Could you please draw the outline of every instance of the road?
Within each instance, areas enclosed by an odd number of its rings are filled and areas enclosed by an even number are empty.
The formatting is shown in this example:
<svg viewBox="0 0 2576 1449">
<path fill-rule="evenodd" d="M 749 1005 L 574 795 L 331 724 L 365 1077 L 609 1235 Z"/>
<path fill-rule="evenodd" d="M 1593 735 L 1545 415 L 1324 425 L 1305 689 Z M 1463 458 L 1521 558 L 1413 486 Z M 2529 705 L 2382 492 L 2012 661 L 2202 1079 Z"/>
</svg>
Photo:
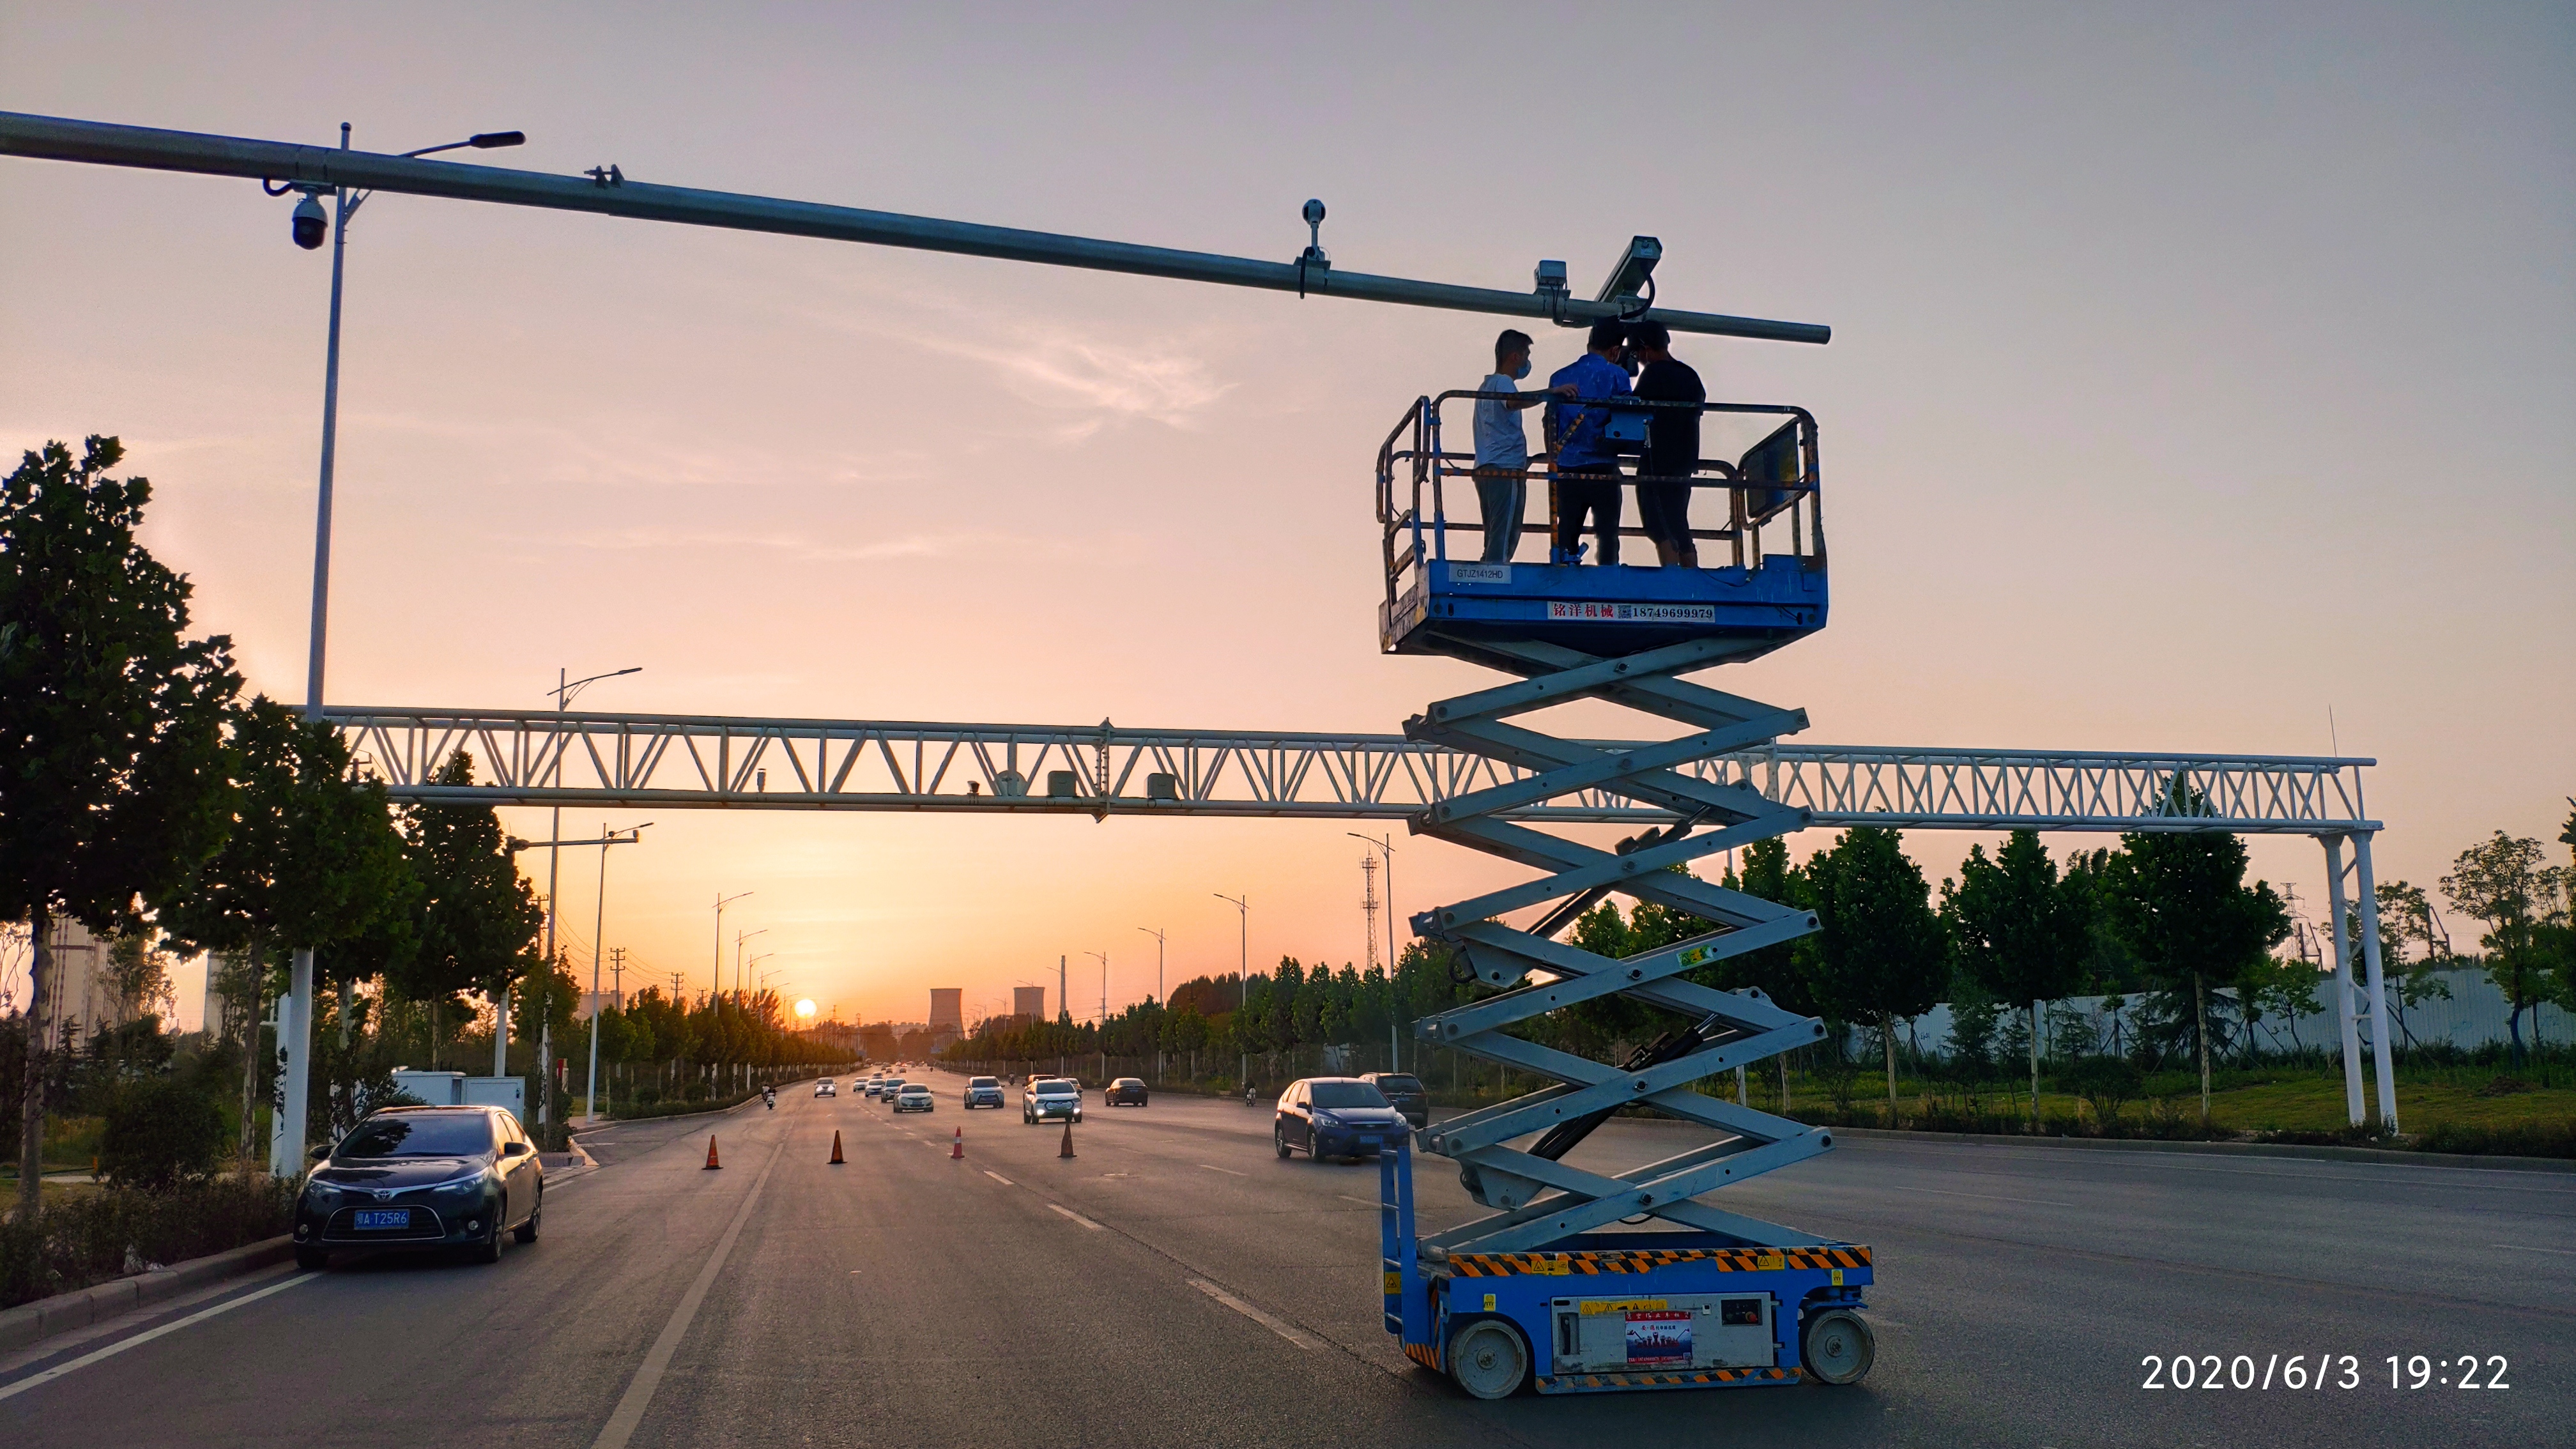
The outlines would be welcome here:
<svg viewBox="0 0 2576 1449">
<path fill-rule="evenodd" d="M 1878 1364 L 1864 1384 L 1473 1402 L 1404 1360 L 1379 1321 L 1374 1167 L 1275 1159 L 1265 1110 L 1168 1097 L 1143 1110 L 1090 1111 L 1071 1161 L 1056 1157 L 1060 1131 L 957 1107 L 956 1078 L 938 1077 L 939 1110 L 897 1119 L 876 1103 L 789 1091 L 778 1108 L 622 1126 L 593 1139 L 603 1166 L 551 1189 L 542 1242 L 511 1249 L 497 1267 L 383 1257 L 311 1275 L 287 1268 L 0 1363 L 0 1408 L 12 1445 L 965 1446 L 1575 1446 L 1781 1442 L 1808 1445 L 2537 1445 L 2565 1441 L 2576 1350 L 2576 1176 L 2474 1169 L 1849 1139 L 1826 1157 L 1727 1191 L 1726 1205 L 1876 1248 Z M 2354 1356 L 2358 1388 L 2144 1390 L 2145 1355 Z M 2389 1389 L 2386 1356 L 2503 1355 L 2509 1390 Z M 1693 1128 L 1614 1122 L 1574 1159 L 1619 1167 L 1673 1151 Z M 1417 1180 L 1426 1228 L 1471 1216 L 1466 1197 L 1436 1164 Z M 719 1138 L 723 1170 L 702 1170 L 708 1133 Z M 836 1129 L 849 1163 L 825 1164 Z"/>
</svg>

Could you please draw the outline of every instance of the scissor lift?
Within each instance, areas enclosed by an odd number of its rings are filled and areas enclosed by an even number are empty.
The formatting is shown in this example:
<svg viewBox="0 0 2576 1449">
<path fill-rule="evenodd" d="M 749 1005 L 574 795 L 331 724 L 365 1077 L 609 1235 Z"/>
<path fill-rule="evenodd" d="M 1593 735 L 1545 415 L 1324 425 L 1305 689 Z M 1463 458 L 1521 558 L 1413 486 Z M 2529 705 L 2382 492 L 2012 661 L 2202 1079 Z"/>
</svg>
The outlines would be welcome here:
<svg viewBox="0 0 2576 1449">
<path fill-rule="evenodd" d="M 1447 519 L 1446 487 L 1471 475 L 1472 455 L 1442 448 L 1441 409 L 1476 393 L 1419 399 L 1380 451 L 1377 485 L 1388 581 L 1380 622 L 1387 652 L 1447 655 L 1519 676 L 1517 682 L 1437 702 L 1406 724 L 1406 736 L 1497 761 L 1507 782 L 1452 797 L 1414 819 L 1412 829 L 1544 871 L 1539 879 L 1415 916 L 1416 936 L 1450 943 L 1491 996 L 1415 1023 L 1418 1037 L 1559 1084 L 1420 1131 L 1419 1150 L 1457 1162 L 1462 1184 L 1491 1214 L 1433 1235 L 1415 1232 L 1409 1148 L 1380 1159 L 1385 1319 L 1410 1357 L 1480 1397 L 1658 1388 L 1857 1381 L 1874 1358 L 1874 1337 L 1857 1311 L 1871 1276 L 1871 1250 L 1726 1211 L 1699 1200 L 1709 1192 L 1829 1150 L 1831 1133 L 1694 1091 L 1694 1082 L 1821 1039 L 1822 1023 L 1781 1009 L 1756 990 L 1719 990 L 1690 978 L 1703 967 L 1816 930 L 1813 914 L 1715 886 L 1671 867 L 1798 829 L 1808 818 L 1725 773 L 1724 756 L 1806 727 L 1805 715 L 1682 681 L 1680 675 L 1765 653 L 1824 626 L 1826 596 L 1814 420 L 1800 408 L 1716 404 L 1707 423 L 1751 418 L 1768 430 L 1732 458 L 1701 462 L 1689 482 L 1726 500 L 1724 524 L 1694 532 L 1725 563 L 1705 568 L 1598 567 L 1450 559 L 1449 540 L 1484 528 Z M 1672 1013 L 1673 1029 L 1618 1064 L 1593 1061 L 1509 1034 L 1514 1024 L 1615 993 Z M 1640 956 L 1614 961 L 1552 938 L 1612 891 L 1712 921 L 1717 930 Z M 1713 1130 L 1717 1139 L 1611 1176 L 1565 1164 L 1566 1153 L 1621 1107 L 1637 1105 Z M 1687 734 L 1652 746 L 1616 749 L 1537 733 L 1512 717 L 1580 699 L 1600 699 L 1683 725 Z M 1624 798 L 1657 823 L 1609 850 L 1543 832 L 1547 802 L 1575 795 Z M 1524 930 L 1501 917 L 1550 906 Z"/>
</svg>

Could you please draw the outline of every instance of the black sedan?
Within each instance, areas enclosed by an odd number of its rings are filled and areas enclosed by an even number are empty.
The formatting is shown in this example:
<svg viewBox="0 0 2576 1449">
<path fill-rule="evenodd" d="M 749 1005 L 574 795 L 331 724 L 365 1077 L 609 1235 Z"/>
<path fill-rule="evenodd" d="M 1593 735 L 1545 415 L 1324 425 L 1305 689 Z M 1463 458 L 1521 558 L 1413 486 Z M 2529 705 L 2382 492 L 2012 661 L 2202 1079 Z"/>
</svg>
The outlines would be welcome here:
<svg viewBox="0 0 2576 1449">
<path fill-rule="evenodd" d="M 371 1114 L 321 1158 L 298 1199 L 293 1230 L 297 1264 L 306 1269 L 324 1269 L 334 1249 L 421 1250 L 464 1248 L 479 1262 L 498 1262 L 505 1230 L 519 1244 L 537 1241 L 542 1207 L 542 1163 L 513 1115 L 502 1107 L 467 1106 L 388 1109 Z"/>
<path fill-rule="evenodd" d="M 1402 1140 L 1409 1128 L 1405 1118 L 1393 1108 L 1373 1084 L 1356 1078 L 1320 1077 L 1299 1080 L 1286 1089 L 1278 1100 L 1274 1125 L 1274 1145 L 1278 1156 L 1287 1158 L 1294 1149 L 1303 1148 L 1313 1160 L 1373 1154 Z"/>
<path fill-rule="evenodd" d="M 1429 1102 L 1426 1089 L 1417 1077 L 1410 1073 L 1392 1072 L 1365 1073 L 1361 1078 L 1378 1088 L 1389 1104 L 1415 1128 L 1427 1127 L 1429 1118 Z"/>
<path fill-rule="evenodd" d="M 1148 1105 L 1149 1095 L 1147 1085 L 1140 1079 L 1132 1077 L 1122 1077 L 1112 1081 L 1104 1092 L 1103 1103 L 1107 1107 L 1128 1106 L 1144 1107 Z"/>
</svg>

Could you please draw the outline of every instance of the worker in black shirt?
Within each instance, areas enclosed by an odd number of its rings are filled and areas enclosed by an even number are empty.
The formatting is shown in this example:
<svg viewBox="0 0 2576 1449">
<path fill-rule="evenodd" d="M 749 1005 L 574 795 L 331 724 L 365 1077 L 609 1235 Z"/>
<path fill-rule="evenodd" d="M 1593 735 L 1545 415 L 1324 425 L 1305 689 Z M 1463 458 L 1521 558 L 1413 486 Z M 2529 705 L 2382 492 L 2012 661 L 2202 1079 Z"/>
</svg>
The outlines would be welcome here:
<svg viewBox="0 0 2576 1449">
<path fill-rule="evenodd" d="M 1698 465 L 1701 406 L 1708 394 L 1696 370 L 1671 356 L 1669 330 L 1651 319 L 1631 325 L 1628 341 L 1644 366 L 1634 386 L 1634 396 L 1641 400 L 1692 404 L 1690 408 L 1662 407 L 1651 409 L 1646 450 L 1635 483 L 1642 529 L 1654 544 L 1661 566 L 1697 568 L 1696 546 L 1689 532 L 1690 479 Z"/>
</svg>

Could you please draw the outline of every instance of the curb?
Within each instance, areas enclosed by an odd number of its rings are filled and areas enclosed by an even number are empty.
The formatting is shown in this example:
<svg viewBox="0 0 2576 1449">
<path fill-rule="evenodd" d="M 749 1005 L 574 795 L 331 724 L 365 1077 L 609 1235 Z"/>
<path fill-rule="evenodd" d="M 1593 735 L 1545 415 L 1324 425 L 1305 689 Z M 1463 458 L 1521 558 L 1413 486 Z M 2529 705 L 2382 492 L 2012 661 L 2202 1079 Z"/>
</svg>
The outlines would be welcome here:
<svg viewBox="0 0 2576 1449">
<path fill-rule="evenodd" d="M 2565 1174 L 2576 1173 L 2576 1159 L 2446 1153 L 2327 1145 L 2167 1141 L 2136 1139 L 2065 1138 L 1943 1133 L 1833 1126 L 1834 1134 L 1872 1140 L 1963 1143 L 1996 1146 L 2302 1158 L 2412 1166 L 2486 1169 Z"/>
<path fill-rule="evenodd" d="M 90 1325 L 197 1288 L 251 1273 L 291 1258 L 293 1245 L 289 1236 L 283 1236 L 39 1300 L 0 1312 L 0 1353 L 21 1350 L 52 1336 Z"/>
</svg>

